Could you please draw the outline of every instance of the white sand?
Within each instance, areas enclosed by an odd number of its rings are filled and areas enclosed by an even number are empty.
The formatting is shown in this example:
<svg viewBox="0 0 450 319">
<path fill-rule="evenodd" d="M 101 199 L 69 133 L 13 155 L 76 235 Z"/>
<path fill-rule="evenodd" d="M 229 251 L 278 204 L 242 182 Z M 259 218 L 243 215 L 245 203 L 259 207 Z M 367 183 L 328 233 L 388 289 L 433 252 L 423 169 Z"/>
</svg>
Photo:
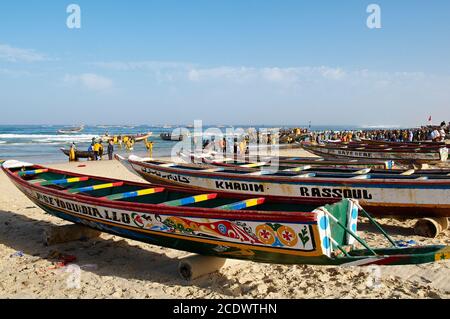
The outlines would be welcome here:
<svg viewBox="0 0 450 319">
<path fill-rule="evenodd" d="M 179 258 L 189 253 L 155 246 L 102 233 L 100 238 L 45 247 L 42 242 L 42 232 L 48 225 L 63 224 L 67 222 L 46 214 L 25 197 L 4 175 L 0 172 L 0 298 L 7 298 L 214 298 L 387 298 L 450 298 L 450 260 L 430 264 L 372 268 L 350 268 L 298 265 L 294 266 L 263 264 L 244 262 L 200 278 L 188 283 L 179 278 L 176 270 Z M 116 161 L 54 164 L 53 167 L 91 174 L 139 181 L 140 179 L 126 170 Z M 450 244 L 448 230 L 435 239 L 430 239 L 414 236 L 410 227 L 415 221 L 400 222 L 392 219 L 379 219 L 395 240 L 412 239 L 421 244 Z M 76 264 L 82 267 L 80 288 L 69 288 L 66 282 L 70 275 L 62 269 L 49 269 L 53 266 L 51 258 L 47 257 L 52 250 L 77 256 Z M 366 232 L 365 219 L 361 219 L 360 233 L 372 243 L 386 245 L 380 235 Z M 285 150 L 283 154 L 305 155 L 298 150 Z M 23 251 L 23 257 L 10 257 L 16 251 Z M 373 280 L 380 274 L 379 283 Z M 76 167 L 85 163 L 88 167 Z"/>
</svg>

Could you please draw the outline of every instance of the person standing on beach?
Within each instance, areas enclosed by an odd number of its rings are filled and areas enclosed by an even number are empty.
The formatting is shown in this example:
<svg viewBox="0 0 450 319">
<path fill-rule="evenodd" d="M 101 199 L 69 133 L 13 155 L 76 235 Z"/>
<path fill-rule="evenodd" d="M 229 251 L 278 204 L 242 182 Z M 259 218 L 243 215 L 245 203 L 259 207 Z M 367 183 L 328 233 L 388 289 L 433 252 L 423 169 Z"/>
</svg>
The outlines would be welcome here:
<svg viewBox="0 0 450 319">
<path fill-rule="evenodd" d="M 99 144 L 99 156 L 101 161 L 103 159 L 103 155 L 104 149 L 102 143 L 102 141 L 100 141 Z"/>
<path fill-rule="evenodd" d="M 70 148 L 69 155 L 69 162 L 73 161 L 77 161 L 76 154 L 76 148 L 75 143 L 72 143 Z"/>
<path fill-rule="evenodd" d="M 94 155 L 94 160 L 99 160 L 100 150 L 100 148 L 102 148 L 99 142 L 95 142 L 95 143 L 93 147 Z"/>
<path fill-rule="evenodd" d="M 146 147 L 149 153 L 149 157 L 152 158 L 153 143 L 152 141 L 144 140 L 145 144 Z"/>
<path fill-rule="evenodd" d="M 238 145 L 238 141 L 237 137 L 234 137 L 233 149 L 234 157 L 235 161 L 237 159 Z"/>
<path fill-rule="evenodd" d="M 220 147 L 222 150 L 224 158 L 226 155 L 226 139 L 227 138 L 223 137 L 220 143 Z"/>
<path fill-rule="evenodd" d="M 114 147 L 114 143 L 113 140 L 109 140 L 108 146 L 107 148 L 108 156 L 109 160 L 112 160 L 113 158 Z"/>
</svg>

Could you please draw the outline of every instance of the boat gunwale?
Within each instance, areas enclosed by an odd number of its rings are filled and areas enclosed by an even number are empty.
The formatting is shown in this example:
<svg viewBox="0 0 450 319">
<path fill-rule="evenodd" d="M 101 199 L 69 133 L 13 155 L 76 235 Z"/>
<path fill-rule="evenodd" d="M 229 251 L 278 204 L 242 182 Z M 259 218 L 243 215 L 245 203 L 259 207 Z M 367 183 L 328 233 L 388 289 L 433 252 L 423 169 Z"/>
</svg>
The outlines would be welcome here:
<svg viewBox="0 0 450 319">
<path fill-rule="evenodd" d="M 363 149 L 358 150 L 355 148 L 348 148 L 336 146 L 336 147 L 320 144 L 316 145 L 310 144 L 305 144 L 301 144 L 304 149 L 308 150 L 308 148 L 316 150 L 324 149 L 331 150 L 355 151 L 361 152 L 374 153 L 403 153 L 408 154 L 412 153 L 421 154 L 435 154 L 440 155 L 439 151 L 444 148 L 446 148 L 445 146 L 428 149 L 418 149 L 420 150 L 412 149 L 405 149 L 393 148 L 389 149 L 377 148 L 372 148 L 360 147 Z"/>
<path fill-rule="evenodd" d="M 237 220 L 266 220 L 277 221 L 277 217 L 284 222 L 291 223 L 310 223 L 315 224 L 317 221 L 317 214 L 312 211 L 284 211 L 240 210 L 227 210 L 212 208 L 178 206 L 166 206 L 159 204 L 151 204 L 116 201 L 94 197 L 80 193 L 76 194 L 71 194 L 64 191 L 49 188 L 28 182 L 2 166 L 2 169 L 9 178 L 24 187 L 33 189 L 46 194 L 61 197 L 70 200 L 76 200 L 81 201 L 87 204 L 103 206 L 119 209 L 138 211 L 144 213 L 163 215 L 171 215 L 201 218 Z M 86 176 L 95 179 L 113 182 L 123 181 L 125 185 L 141 186 L 147 189 L 149 185 L 156 187 L 163 187 L 167 190 L 172 191 L 184 192 L 188 195 L 205 193 L 205 190 L 190 189 L 186 190 L 181 187 L 172 186 L 157 184 L 150 184 L 134 182 L 91 175 L 81 174 L 49 168 L 49 172 L 60 174 L 73 174 L 74 177 Z M 206 191 L 210 193 L 217 193 L 227 198 L 235 198 L 237 201 L 242 200 L 234 194 L 218 191 Z M 48 168 L 40 165 L 34 165 L 35 169 Z M 245 196 L 246 200 L 253 197 L 251 196 Z"/>
<path fill-rule="evenodd" d="M 225 173 L 220 171 L 214 172 L 204 172 L 192 169 L 185 169 L 160 166 L 143 161 L 137 161 L 129 159 L 125 159 L 130 163 L 136 165 L 152 168 L 156 168 L 159 170 L 177 174 L 183 174 L 192 176 L 194 175 L 210 177 L 214 178 L 214 176 L 247 181 L 252 180 L 267 182 L 286 182 L 291 183 L 300 182 L 304 182 L 316 184 L 327 183 L 344 184 L 380 184 L 397 185 L 401 186 L 404 185 L 441 185 L 450 187 L 450 177 L 446 180 L 438 180 L 440 179 L 430 180 L 397 179 L 393 178 L 383 179 L 378 178 L 370 179 L 353 179 L 350 177 L 330 178 L 320 177 L 298 177 L 294 176 L 288 177 L 260 175 L 250 175 L 230 173 Z"/>
</svg>

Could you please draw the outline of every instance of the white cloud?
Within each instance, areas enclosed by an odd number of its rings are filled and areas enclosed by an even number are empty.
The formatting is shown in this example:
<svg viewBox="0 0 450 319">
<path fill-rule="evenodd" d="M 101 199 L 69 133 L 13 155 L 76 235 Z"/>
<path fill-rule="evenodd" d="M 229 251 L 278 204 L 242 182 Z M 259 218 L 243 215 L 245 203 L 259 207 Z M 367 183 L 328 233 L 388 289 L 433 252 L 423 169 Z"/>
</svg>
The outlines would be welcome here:
<svg viewBox="0 0 450 319">
<path fill-rule="evenodd" d="M 167 61 L 149 61 L 127 62 L 120 61 L 104 62 L 95 62 L 90 64 L 100 68 L 116 71 L 143 71 L 154 75 L 159 82 L 166 81 L 188 80 L 194 82 L 199 82 L 218 81 L 223 80 L 229 82 L 241 83 L 261 81 L 290 84 L 301 81 L 313 81 L 323 79 L 335 81 L 343 79 L 346 75 L 346 71 L 340 68 L 322 66 L 316 67 L 261 67 L 261 68 L 245 66 L 230 66 L 202 67 L 191 63 Z"/>
<path fill-rule="evenodd" d="M 233 81 L 241 83 L 248 81 L 262 80 L 263 81 L 279 83 L 292 84 L 296 82 L 316 80 L 324 79 L 329 80 L 340 80 L 344 78 L 346 74 L 346 72 L 340 68 L 322 67 L 289 67 L 285 68 L 273 67 L 265 67 L 261 68 L 249 67 L 234 67 L 220 66 L 222 67 L 206 68 L 193 68 L 188 71 L 188 79 L 192 81 L 206 81 L 223 79 L 221 80 Z"/>
<path fill-rule="evenodd" d="M 11 62 L 37 62 L 49 60 L 45 55 L 29 49 L 16 48 L 6 44 L 0 44 L 0 60 Z"/>
<path fill-rule="evenodd" d="M 126 71 L 147 70 L 151 70 L 155 71 L 165 69 L 184 69 L 193 68 L 194 64 L 182 62 L 162 61 L 153 61 L 145 61 L 125 62 L 121 61 L 103 62 L 97 62 L 91 63 L 91 65 L 102 68 L 110 70 L 119 71 Z"/>
<path fill-rule="evenodd" d="M 0 75 L 5 75 L 9 77 L 12 77 L 16 78 L 24 76 L 32 76 L 33 74 L 27 71 L 21 70 L 17 70 L 5 68 L 0 68 Z"/>
<path fill-rule="evenodd" d="M 92 73 L 86 73 L 78 75 L 66 75 L 63 82 L 70 83 L 77 83 L 90 90 L 95 91 L 105 91 L 111 89 L 113 86 L 113 81 L 109 78 Z"/>
</svg>

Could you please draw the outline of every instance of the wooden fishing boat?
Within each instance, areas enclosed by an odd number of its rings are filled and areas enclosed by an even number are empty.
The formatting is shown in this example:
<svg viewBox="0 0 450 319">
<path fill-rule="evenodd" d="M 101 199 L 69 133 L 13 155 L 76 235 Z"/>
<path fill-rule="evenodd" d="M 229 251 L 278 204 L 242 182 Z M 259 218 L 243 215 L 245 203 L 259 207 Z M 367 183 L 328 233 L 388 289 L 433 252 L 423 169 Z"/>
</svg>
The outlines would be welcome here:
<svg viewBox="0 0 450 319">
<path fill-rule="evenodd" d="M 137 142 L 145 140 L 151 136 L 152 136 L 152 132 L 146 132 L 148 133 L 134 134 L 130 134 L 110 135 L 104 135 L 100 137 L 101 141 L 103 142 L 107 142 L 110 140 L 118 139 L 120 136 L 123 140 L 123 137 L 127 136 L 130 139 L 134 139 L 135 142 Z"/>
<path fill-rule="evenodd" d="M 281 166 L 288 168 L 289 166 L 293 167 L 309 165 L 313 167 L 320 167 L 325 166 L 329 167 L 356 168 L 384 168 L 388 169 L 393 168 L 395 164 L 394 161 L 371 160 L 359 159 L 325 159 L 321 157 L 296 157 L 280 156 L 276 157 L 272 156 L 256 156 L 255 161 L 249 161 L 247 158 L 235 160 L 234 158 L 224 157 L 220 153 L 212 152 L 197 154 L 193 152 L 188 154 L 179 151 L 178 155 L 186 162 L 199 163 L 204 163 L 214 165 L 226 166 L 245 165 L 249 164 L 250 166 L 255 165 L 255 166 L 268 164 L 277 163 Z"/>
<path fill-rule="evenodd" d="M 321 144 L 303 143 L 302 147 L 306 150 L 312 153 L 325 158 L 359 158 L 381 160 L 393 160 L 402 163 L 438 163 L 447 161 L 448 155 L 448 149 L 444 147 L 437 149 L 417 149 L 413 150 L 409 149 L 391 148 L 392 147 L 384 148 L 366 148 L 368 147 L 353 148 L 334 146 Z"/>
<path fill-rule="evenodd" d="M 137 142 L 145 140 L 151 136 L 152 134 L 152 132 L 147 132 L 149 133 L 142 134 L 138 134 L 133 136 L 134 140 Z"/>
<path fill-rule="evenodd" d="M 379 140 L 361 139 L 362 144 L 363 143 L 370 144 L 375 144 L 373 145 L 379 144 L 394 145 L 392 146 L 401 145 L 406 145 L 425 146 L 439 146 L 443 147 L 447 144 L 444 142 L 423 141 L 403 142 L 399 142 L 389 141 Z"/>
<path fill-rule="evenodd" d="M 87 158 L 94 159 L 94 152 L 84 151 L 78 150 L 75 152 L 76 158 Z M 61 148 L 60 150 L 67 156 L 69 156 L 70 152 L 70 150 L 69 149 Z M 104 150 L 102 156 L 106 153 L 105 152 Z"/>
<path fill-rule="evenodd" d="M 248 260 L 269 263 L 336 265 L 350 266 L 375 264 L 384 265 L 415 264 L 432 262 L 450 258 L 450 249 L 444 245 L 399 247 L 359 205 L 357 201 L 347 199 L 333 205 L 309 209 L 296 205 L 269 204 L 264 197 L 247 196 L 244 200 L 223 192 L 203 193 L 182 188 L 143 184 L 71 173 L 17 161 L 5 161 L 1 168 L 14 184 L 34 203 L 48 213 L 60 218 L 116 235 L 152 244 L 205 255 Z M 366 215 L 388 239 L 392 247 L 384 248 L 372 248 L 356 233 L 358 213 Z M 364 247 L 355 250 L 356 245 Z"/>
<path fill-rule="evenodd" d="M 174 134 L 167 132 L 163 133 L 161 133 L 160 136 L 161 139 L 171 141 L 182 141 L 183 139 L 183 135 L 181 134 Z"/>
<path fill-rule="evenodd" d="M 283 171 L 265 170 L 248 171 L 248 168 L 220 167 L 209 165 L 188 164 L 149 160 L 132 155 L 127 160 L 118 155 L 114 156 L 138 175 L 150 182 L 164 183 L 205 190 L 229 192 L 235 194 L 245 194 L 260 195 L 288 203 L 310 203 L 316 205 L 321 205 L 338 201 L 344 198 L 358 199 L 363 207 L 380 216 L 398 216 L 404 218 L 431 217 L 450 217 L 450 172 L 446 170 L 376 170 L 373 174 L 370 168 L 358 170 L 325 168 L 320 169 L 316 168 L 300 167 Z"/>
<path fill-rule="evenodd" d="M 416 144 L 400 143 L 396 144 L 380 143 L 376 143 L 372 144 L 368 143 L 355 141 L 349 142 L 325 142 L 321 144 L 328 147 L 357 148 L 362 148 L 378 150 L 379 149 L 388 149 L 388 148 L 396 150 L 410 150 L 414 151 L 425 150 L 431 150 L 435 149 L 438 150 L 446 145 L 440 144 Z"/>
<path fill-rule="evenodd" d="M 57 133 L 60 134 L 73 134 L 81 132 L 84 128 L 83 124 L 82 126 L 78 127 L 63 129 L 58 130 Z"/>
</svg>

